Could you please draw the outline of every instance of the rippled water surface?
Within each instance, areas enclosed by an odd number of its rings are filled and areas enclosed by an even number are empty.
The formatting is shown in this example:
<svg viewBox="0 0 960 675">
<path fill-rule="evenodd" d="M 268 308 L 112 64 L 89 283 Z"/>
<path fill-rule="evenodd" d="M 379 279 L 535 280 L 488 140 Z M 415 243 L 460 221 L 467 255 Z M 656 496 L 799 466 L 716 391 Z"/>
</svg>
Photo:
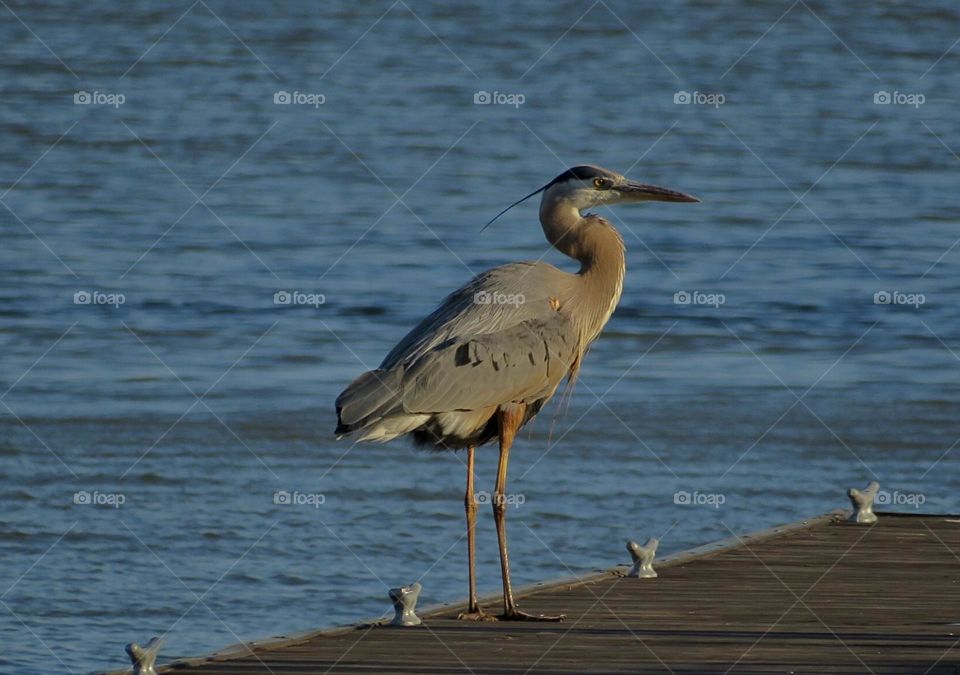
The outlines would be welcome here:
<svg viewBox="0 0 960 675">
<path fill-rule="evenodd" d="M 412 0 L 370 3 L 232 3 L 204 0 L 191 3 L 11 2 L 0 13 L 0 353 L 0 543 L 0 671 L 77 672 L 124 666 L 123 644 L 165 634 L 164 661 L 229 644 L 377 616 L 387 609 L 386 588 L 421 578 L 424 604 L 457 600 L 466 594 L 462 457 L 416 452 L 401 442 L 372 446 L 333 441 L 333 399 L 347 382 L 380 359 L 418 318 L 474 273 L 514 259 L 540 259 L 575 269 L 544 243 L 531 200 L 479 234 L 488 217 L 574 163 L 592 162 L 698 195 L 704 203 L 624 207 L 610 214 L 628 243 L 628 274 L 621 306 L 590 353 L 570 401 L 553 403 L 522 433 L 512 457 L 509 490 L 524 502 L 509 513 L 515 580 L 520 585 L 624 562 L 623 539 L 663 536 L 662 551 L 672 551 L 845 506 L 844 490 L 877 478 L 902 510 L 957 511 L 960 376 L 957 41 L 960 12 L 955 3 L 519 2 L 508 7 Z M 481 591 L 499 589 L 495 535 L 484 511 L 478 542 Z M 279 291 L 323 294 L 322 306 L 274 304 Z M 484 447 L 478 462 L 481 488 L 492 486 L 496 452 Z M 724 299 L 720 306 L 676 303 L 674 294 L 694 291 Z M 522 104 L 473 104 L 477 92 L 490 92 Z M 280 490 L 307 504 L 274 504 Z"/>
</svg>

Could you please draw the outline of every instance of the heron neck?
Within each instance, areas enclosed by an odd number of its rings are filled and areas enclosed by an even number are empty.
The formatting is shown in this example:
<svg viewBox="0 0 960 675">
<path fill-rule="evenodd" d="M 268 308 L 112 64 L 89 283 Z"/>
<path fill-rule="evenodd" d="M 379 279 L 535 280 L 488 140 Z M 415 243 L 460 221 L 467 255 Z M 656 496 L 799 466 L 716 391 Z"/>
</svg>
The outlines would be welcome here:
<svg viewBox="0 0 960 675">
<path fill-rule="evenodd" d="M 578 275 L 580 279 L 578 298 L 583 313 L 587 318 L 584 323 L 584 331 L 587 344 L 593 341 L 599 334 L 613 313 L 621 297 L 625 272 L 625 245 L 619 232 L 608 222 L 598 216 L 588 216 L 585 221 L 577 258 L 582 264 Z"/>
<path fill-rule="evenodd" d="M 607 220 L 595 215 L 581 216 L 579 210 L 563 202 L 541 204 L 541 221 L 546 237 L 554 247 L 566 255 L 579 261 L 581 266 L 575 278 L 568 303 L 572 304 L 570 315 L 578 321 L 585 347 L 596 338 L 612 314 L 621 296 L 625 271 L 625 245 L 618 231 Z"/>
</svg>

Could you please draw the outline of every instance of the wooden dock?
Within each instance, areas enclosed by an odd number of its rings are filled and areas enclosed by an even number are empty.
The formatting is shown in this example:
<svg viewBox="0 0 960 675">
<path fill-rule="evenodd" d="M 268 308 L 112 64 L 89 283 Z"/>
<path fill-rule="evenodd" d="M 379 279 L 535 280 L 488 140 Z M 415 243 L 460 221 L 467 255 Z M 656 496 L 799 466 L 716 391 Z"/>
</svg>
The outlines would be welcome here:
<svg viewBox="0 0 960 675">
<path fill-rule="evenodd" d="M 587 578 L 523 589 L 519 602 L 526 611 L 568 615 L 563 623 L 474 623 L 455 620 L 460 607 L 450 606 L 419 612 L 425 624 L 407 629 L 376 624 L 319 632 L 297 638 L 239 647 L 205 658 L 173 663 L 160 671 L 203 674 L 224 673 L 580 673 L 633 672 L 713 673 L 734 672 L 757 673 L 812 672 L 851 673 L 958 673 L 960 663 L 960 516 L 882 514 L 875 525 L 851 525 L 836 513 L 670 556 L 658 562 L 659 579 L 625 578 L 626 566 Z M 491 611 L 499 606 L 494 598 L 484 604 Z"/>
</svg>

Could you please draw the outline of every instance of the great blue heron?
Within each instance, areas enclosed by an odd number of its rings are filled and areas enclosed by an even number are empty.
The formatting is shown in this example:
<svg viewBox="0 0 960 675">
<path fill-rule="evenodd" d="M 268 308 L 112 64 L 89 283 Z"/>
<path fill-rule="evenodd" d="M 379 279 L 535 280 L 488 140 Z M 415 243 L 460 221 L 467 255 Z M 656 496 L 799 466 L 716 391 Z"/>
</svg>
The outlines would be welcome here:
<svg viewBox="0 0 960 675">
<path fill-rule="evenodd" d="M 542 192 L 539 216 L 547 240 L 556 249 L 581 263 L 578 273 L 569 273 L 543 262 L 517 262 L 488 270 L 451 294 L 396 345 L 377 368 L 358 377 L 337 397 L 338 435 L 366 441 L 388 441 L 409 433 L 416 444 L 435 449 L 467 449 L 467 475 L 465 501 L 469 570 L 469 607 L 461 618 L 558 620 L 564 617 L 533 616 L 518 609 L 512 594 L 505 524 L 507 466 L 510 449 L 518 430 L 539 412 L 565 377 L 572 383 L 586 351 L 611 316 L 621 296 L 625 271 L 625 245 L 618 231 L 603 217 L 580 212 L 596 206 L 649 201 L 698 202 L 695 197 L 665 188 L 634 182 L 615 172 L 589 165 L 571 168 L 498 214 L 494 220 L 521 201 Z M 478 604 L 475 574 L 475 541 L 474 448 L 498 438 L 499 460 L 492 502 L 500 552 L 504 611 L 498 618 L 484 613 Z"/>
</svg>

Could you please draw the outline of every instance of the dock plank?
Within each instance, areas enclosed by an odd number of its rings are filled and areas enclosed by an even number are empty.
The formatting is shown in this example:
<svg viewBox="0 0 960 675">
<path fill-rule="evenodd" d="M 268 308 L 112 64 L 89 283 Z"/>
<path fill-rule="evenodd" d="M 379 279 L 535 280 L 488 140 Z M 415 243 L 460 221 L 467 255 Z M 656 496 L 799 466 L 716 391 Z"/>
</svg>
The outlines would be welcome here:
<svg viewBox="0 0 960 675">
<path fill-rule="evenodd" d="M 460 607 L 441 608 L 421 615 L 426 623 L 420 627 L 396 628 L 378 624 L 321 633 L 302 639 L 172 664 L 165 672 L 206 674 L 225 673 L 601 673 L 639 672 L 718 673 L 726 672 L 957 673 L 960 667 L 960 546 L 960 519 L 935 515 L 913 516 L 883 514 L 873 526 L 850 525 L 838 517 L 817 519 L 807 527 L 791 527 L 766 536 L 746 537 L 730 545 L 677 556 L 657 567 L 660 577 L 652 580 L 625 578 L 621 568 L 586 580 L 524 590 L 519 604 L 528 611 L 568 615 L 563 623 L 465 623 L 455 620 Z"/>
</svg>

